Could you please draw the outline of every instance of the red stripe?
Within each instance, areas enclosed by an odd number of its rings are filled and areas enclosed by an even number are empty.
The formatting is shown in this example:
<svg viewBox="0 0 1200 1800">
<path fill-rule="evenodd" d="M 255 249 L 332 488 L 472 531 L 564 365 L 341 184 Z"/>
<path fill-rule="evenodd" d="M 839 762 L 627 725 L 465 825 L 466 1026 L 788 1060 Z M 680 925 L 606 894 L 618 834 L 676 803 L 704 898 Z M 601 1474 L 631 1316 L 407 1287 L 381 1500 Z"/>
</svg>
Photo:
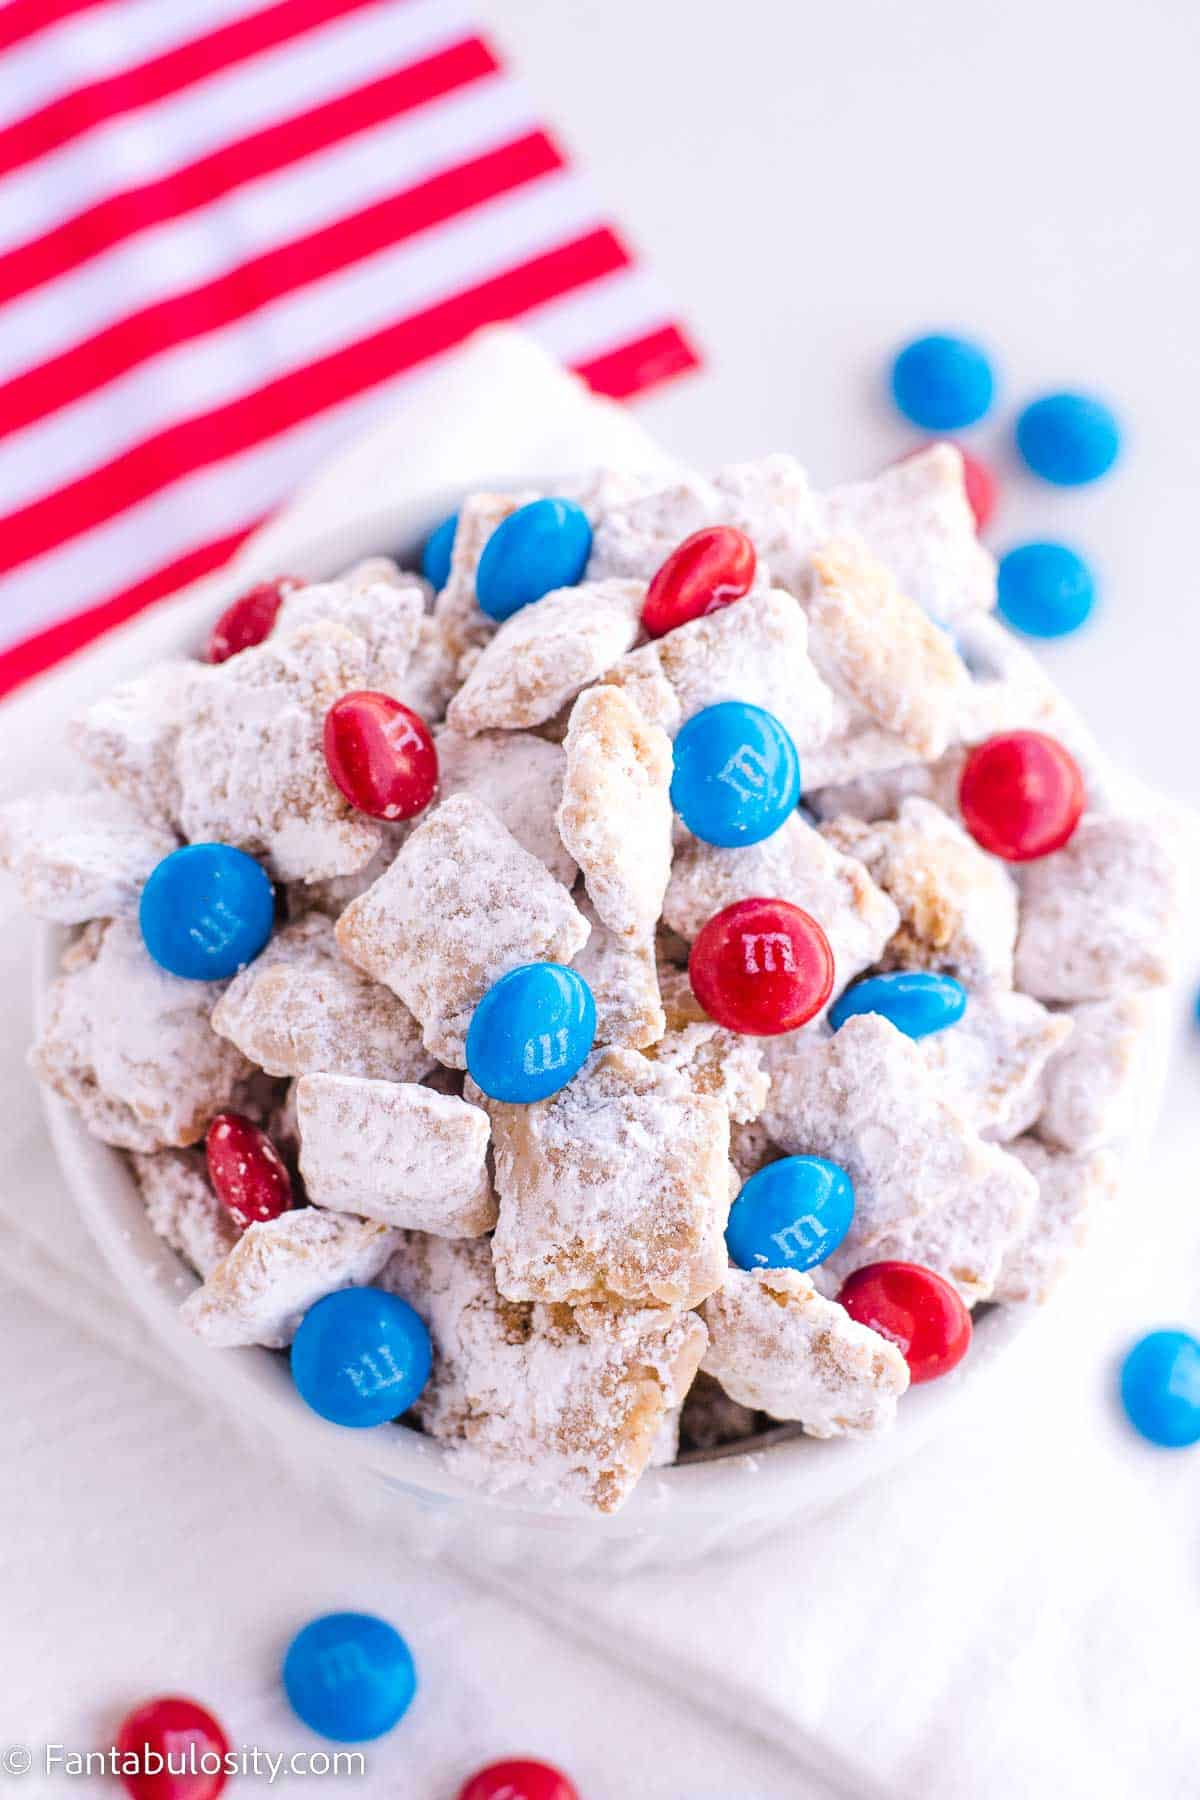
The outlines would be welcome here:
<svg viewBox="0 0 1200 1800">
<path fill-rule="evenodd" d="M 254 527 L 249 526 L 187 553 L 117 595 L 53 625 L 21 643 L 0 653 L 0 694 L 6 694 L 163 597 L 173 593 L 224 563 Z"/>
<path fill-rule="evenodd" d="M 93 259 L 130 235 L 217 201 L 236 187 L 276 171 L 496 71 L 499 64 L 481 39 L 472 38 L 334 98 L 301 115 L 274 124 L 222 148 L 155 181 L 109 196 L 45 233 L 0 256 L 0 303 L 13 299 Z"/>
<path fill-rule="evenodd" d="M 77 87 L 0 130 L 0 175 L 40 157 L 104 122 L 179 92 L 216 72 L 235 65 L 378 0 L 279 0 L 264 10 L 233 21 L 134 66 Z"/>
<path fill-rule="evenodd" d="M 629 254 L 609 229 L 599 229 L 280 377 L 250 393 L 159 432 L 108 463 L 0 519 L 0 569 L 10 569 L 86 532 L 194 471 L 240 453 L 449 348 L 483 324 L 514 316 L 629 265 Z"/>
<path fill-rule="evenodd" d="M 678 327 L 670 325 L 574 367 L 576 371 L 596 393 L 623 400 L 700 365 L 700 355 Z"/>
<path fill-rule="evenodd" d="M 545 134 L 536 131 L 287 244 L 276 247 L 213 280 L 149 306 L 0 385 L 0 440 L 107 384 L 144 361 L 194 337 L 230 325 L 283 296 L 337 272 L 374 253 L 562 167 L 561 155 Z"/>
<path fill-rule="evenodd" d="M 43 31 L 67 18 L 103 3 L 103 0 L 9 0 L 9 4 L 0 12 L 0 50 L 6 49 Z"/>
</svg>

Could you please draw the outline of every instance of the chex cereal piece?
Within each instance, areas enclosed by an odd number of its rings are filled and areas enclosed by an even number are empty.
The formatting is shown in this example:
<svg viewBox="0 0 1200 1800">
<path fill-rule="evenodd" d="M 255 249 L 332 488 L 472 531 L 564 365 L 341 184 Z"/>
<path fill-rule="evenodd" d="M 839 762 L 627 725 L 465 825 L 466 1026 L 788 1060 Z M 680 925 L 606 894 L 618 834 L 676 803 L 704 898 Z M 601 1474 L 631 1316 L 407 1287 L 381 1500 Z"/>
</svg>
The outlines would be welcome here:
<svg viewBox="0 0 1200 1800">
<path fill-rule="evenodd" d="M 142 885 L 159 861 L 177 847 L 174 833 L 142 815 L 127 799 L 109 789 L 78 793 L 50 793 L 13 801 L 0 808 L 0 862 L 16 876 L 25 908 L 34 916 L 67 924 L 136 913 Z"/>
<path fill-rule="evenodd" d="M 970 676 L 970 686 L 961 703 L 955 736 L 971 744 L 996 733 L 1023 728 L 1040 729 L 1059 736 L 1058 720 L 1062 707 L 1061 697 L 1048 673 L 1000 621 L 986 613 L 976 613 L 957 622 L 954 640 Z"/>
<path fill-rule="evenodd" d="M 850 818 L 837 819 L 823 827 L 823 835 L 843 853 L 857 857 L 900 910 L 901 924 L 881 958 L 886 969 L 924 969 L 950 973 L 969 987 L 1011 986 L 1017 923 L 1017 887 L 1000 861 L 984 852 L 967 833 L 928 799 L 905 799 L 896 820 L 869 824 Z"/>
<path fill-rule="evenodd" d="M 1060 1017 L 1074 1025 L 1064 1045 L 1047 1065 L 1044 1078 L 1044 1103 L 1036 1124 L 1037 1135 L 1053 1148 L 1081 1152 L 1128 1137 L 1135 1127 L 1153 1008 L 1149 995 L 1135 993 L 1069 1007 Z"/>
<path fill-rule="evenodd" d="M 278 930 L 259 957 L 232 980 L 213 1012 L 213 1029 L 236 1044 L 253 1062 L 273 1076 L 298 1076 L 317 1072 L 404 1082 L 421 1080 L 434 1066 L 434 1059 L 423 1045 L 417 1020 L 392 991 L 351 966 L 339 953 L 333 922 L 322 913 L 312 913 Z"/>
<path fill-rule="evenodd" d="M 713 482 L 720 496 L 723 516 L 718 522 L 733 524 L 746 532 L 780 584 L 795 594 L 803 594 L 810 575 L 812 549 L 826 532 L 823 503 L 811 488 L 806 472 L 796 458 L 784 453 L 774 453 L 753 461 L 727 465 L 718 470 Z"/>
<path fill-rule="evenodd" d="M 319 911 L 335 921 L 349 903 L 365 892 L 387 869 L 413 827 L 414 821 L 375 820 L 381 835 L 379 847 L 368 861 L 351 874 L 309 882 L 295 882 L 284 884 L 289 918 L 298 919 L 313 911 Z"/>
<path fill-rule="evenodd" d="M 713 1377 L 700 1370 L 683 1403 L 679 1433 L 685 1448 L 700 1451 L 711 1451 L 725 1444 L 744 1441 L 755 1436 L 768 1424 L 765 1415 L 732 1400 Z"/>
<path fill-rule="evenodd" d="M 1082 1246 L 1093 1215 L 1116 1194 L 1120 1162 L 1110 1149 L 1074 1154 L 1049 1148 L 1027 1137 L 1011 1145 L 1014 1153 L 1037 1182 L 1038 1198 L 1025 1226 L 1007 1250 L 992 1293 L 993 1300 L 1004 1303 L 1043 1302 L 1065 1272 L 1073 1254 Z"/>
<path fill-rule="evenodd" d="M 66 953 L 47 1000 L 45 1025 L 29 1059 L 37 1077 L 79 1110 L 91 1133 L 109 1143 L 138 1152 L 191 1144 L 201 1139 L 212 1116 L 230 1105 L 239 1084 L 253 1066 L 211 1028 L 210 1015 L 224 984 L 180 979 L 160 968 L 148 955 L 134 921 L 94 922 Z"/>
<path fill-rule="evenodd" d="M 940 443 L 889 468 L 872 480 L 833 488 L 823 498 L 830 536 L 857 535 L 891 572 L 902 591 L 937 620 L 947 623 L 973 611 L 990 609 L 995 598 L 995 563 L 979 540 L 963 482 L 961 453 L 952 445 Z"/>
<path fill-rule="evenodd" d="M 448 702 L 457 684 L 457 661 L 449 638 L 440 620 L 435 616 L 427 613 L 420 622 L 416 645 L 402 682 L 398 684 L 395 696 L 432 725 L 444 717 Z"/>
<path fill-rule="evenodd" d="M 721 518 L 722 500 L 712 481 L 696 472 L 682 472 L 678 479 L 647 494 L 635 496 L 606 510 L 596 521 L 587 572 L 588 581 L 628 578 L 648 582 L 668 555 L 685 538 L 705 526 L 735 521 Z"/>
<path fill-rule="evenodd" d="M 562 799 L 557 814 L 559 834 L 582 872 L 589 897 L 600 918 L 618 935 L 635 940 L 647 938 L 660 915 L 671 867 L 673 813 L 669 792 L 673 769 L 670 740 L 661 728 L 647 723 L 634 703 L 617 688 L 599 687 L 584 692 L 575 703 L 566 740 Z"/>
<path fill-rule="evenodd" d="M 810 914 L 824 928 L 835 957 L 835 993 L 863 969 L 877 962 L 899 924 L 899 912 L 857 859 L 841 853 L 796 814 L 777 831 L 755 845 L 727 849 L 692 840 L 677 850 L 664 905 L 666 925 L 691 941 L 711 916 L 735 901 L 754 896 L 770 896 L 786 900 Z"/>
<path fill-rule="evenodd" d="M 658 1040 L 667 1027 L 661 999 L 653 931 L 638 939 L 619 937 L 600 921 L 585 894 L 575 901 L 592 930 L 587 941 L 575 955 L 572 966 L 588 983 L 597 1009 L 596 1043 L 642 1049 Z"/>
<path fill-rule="evenodd" d="M 1017 986 L 1043 1000 L 1072 1001 L 1106 998 L 1124 989 L 1162 986 L 1169 978 L 1178 903 L 1178 867 L 1169 827 L 1149 818 L 1085 815 L 1064 849 L 1023 866 L 1021 874 L 1021 914 L 1015 966 Z"/>
<path fill-rule="evenodd" d="M 950 1283 L 969 1307 L 992 1297 L 1009 1246 L 1026 1226 L 1036 1204 L 1036 1185 L 1019 1159 L 996 1146 L 988 1145 L 989 1154 L 969 1180 L 957 1181 L 945 1202 L 914 1216 L 870 1244 L 864 1244 L 857 1214 L 848 1236 L 820 1268 L 825 1280 L 838 1286 L 860 1266 L 882 1260 L 899 1260 L 930 1268 Z"/>
<path fill-rule="evenodd" d="M 527 1106 L 490 1103 L 500 1218 L 493 1241 L 497 1285 L 507 1298 L 581 1303 L 591 1300 L 692 1307 L 718 1286 L 727 1266 L 723 1235 L 728 1209 L 728 1113 L 719 1100 L 695 1094 L 677 1072 L 657 1066 L 635 1051 L 612 1048 L 594 1052 L 578 1076 L 551 1098 Z"/>
<path fill-rule="evenodd" d="M 301 628 L 323 622 L 338 624 L 362 640 L 368 653 L 361 686 L 404 698 L 404 681 L 420 636 L 425 611 L 424 597 L 418 585 L 399 585 L 391 579 L 359 578 L 353 570 L 343 580 L 303 586 L 285 595 L 270 636 L 276 642 L 292 635 Z"/>
<path fill-rule="evenodd" d="M 496 622 L 481 610 L 476 597 L 475 579 L 479 561 L 491 533 L 511 514 L 540 497 L 531 490 L 512 494 L 476 493 L 469 496 L 459 506 L 448 580 L 434 602 L 434 616 L 453 666 L 467 651 L 484 645 L 496 630 Z"/>
<path fill-rule="evenodd" d="M 226 1257 L 238 1240 L 242 1231 L 208 1182 L 204 1153 L 197 1150 L 165 1150 L 150 1154 L 133 1154 L 132 1166 L 145 1206 L 147 1220 L 157 1235 L 203 1280 Z"/>
<path fill-rule="evenodd" d="M 487 1243 L 453 1242 L 406 1232 L 379 1283 L 408 1301 L 426 1320 L 433 1346 L 433 1371 L 414 1411 L 425 1431 L 448 1447 L 459 1469 L 495 1490 L 516 1487 L 608 1513 L 622 1505 L 649 1461 L 663 1418 L 684 1398 L 705 1345 L 704 1327 L 693 1314 L 585 1309 L 575 1317 L 567 1307 L 514 1303 L 497 1294 Z"/>
<path fill-rule="evenodd" d="M 680 1447 L 682 1404 L 670 1408 L 662 1414 L 656 1429 L 646 1467 L 652 1469 L 672 1466 L 677 1459 Z"/>
<path fill-rule="evenodd" d="M 196 661 L 177 657 L 155 664 L 93 703 L 71 721 L 68 735 L 72 746 L 106 786 L 127 798 L 147 821 L 173 827 L 179 821 L 180 789 L 174 762 L 181 720 L 196 688 L 214 679 L 215 669 Z"/>
<path fill-rule="evenodd" d="M 900 1351 L 880 1335 L 850 1318 L 840 1305 L 819 1295 L 808 1275 L 788 1270 L 731 1271 L 722 1289 L 701 1310 L 710 1335 L 702 1366 L 734 1401 L 778 1419 L 799 1421 L 807 1434 L 821 1438 L 864 1434 L 892 1424 L 897 1400 L 909 1385 L 908 1368 Z"/>
<path fill-rule="evenodd" d="M 645 1053 L 655 1062 L 678 1071 L 695 1093 L 714 1096 L 727 1108 L 732 1122 L 746 1123 L 757 1119 L 765 1103 L 771 1080 L 763 1065 L 762 1042 L 719 1026 L 704 1013 L 691 989 L 686 971 L 663 969 L 659 976 L 667 1030 Z"/>
<path fill-rule="evenodd" d="M 471 735 L 493 728 L 509 730 L 533 727 L 552 719 L 569 700 L 604 674 L 635 642 L 645 590 L 641 582 L 613 580 L 557 590 L 521 608 L 502 624 L 480 654 L 447 709 L 447 719 L 455 729 Z"/>
<path fill-rule="evenodd" d="M 353 873 L 370 859 L 382 840 L 376 822 L 354 812 L 329 778 L 321 736 L 328 707 L 345 692 L 364 687 L 369 652 L 363 640 L 343 627 L 326 623 L 306 626 L 281 639 L 273 638 L 222 663 L 192 694 L 183 714 L 176 761 L 182 790 L 180 815 L 184 833 L 190 840 L 227 843 L 263 860 L 272 876 L 282 881 L 315 880 Z"/>
<path fill-rule="evenodd" d="M 531 733 L 491 731 L 468 737 L 447 725 L 436 736 L 439 771 L 439 793 L 443 800 L 458 792 L 470 793 L 490 808 L 524 849 L 544 863 L 554 877 L 569 887 L 576 877 L 576 864 L 560 837 L 555 817 L 562 794 L 565 756 L 561 746 Z"/>
<path fill-rule="evenodd" d="M 830 781 L 819 787 L 805 787 L 804 804 L 823 823 L 848 816 L 869 822 L 894 818 L 907 798 L 929 799 L 945 813 L 956 816 L 958 785 L 965 753 L 957 746 L 930 763 L 905 763 L 896 767 L 875 769 L 845 780 Z"/>
<path fill-rule="evenodd" d="M 337 926 L 338 944 L 352 963 L 391 988 L 420 1020 L 427 1049 L 440 1061 L 465 1068 L 465 1036 L 476 1004 L 500 976 L 529 961 L 568 962 L 587 939 L 588 927 L 563 886 L 519 844 L 488 808 L 468 793 L 458 793 L 430 812 L 410 835 L 385 876 L 345 910 Z"/>
<path fill-rule="evenodd" d="M 821 1155 L 841 1165 L 850 1177 L 855 1190 L 855 1214 L 850 1236 L 855 1248 L 868 1248 L 924 1214 L 934 1212 L 994 1178 L 1020 1190 L 1025 1185 L 998 1146 L 986 1143 L 938 1093 L 917 1045 L 878 1014 L 854 1015 L 830 1038 L 806 1030 L 769 1043 L 766 1056 L 773 1083 L 761 1118 L 769 1136 L 787 1154 Z"/>
<path fill-rule="evenodd" d="M 300 1168 L 312 1204 L 448 1237 L 474 1237 L 493 1228 L 497 1210 L 486 1165 L 490 1128 L 486 1112 L 462 1099 L 415 1084 L 327 1074 L 304 1075 L 297 1085 L 296 1102 L 301 1145 Z"/>
<path fill-rule="evenodd" d="M 305 1313 L 323 1296 L 346 1287 L 368 1285 L 378 1276 L 397 1244 L 397 1233 L 378 1222 L 306 1207 L 249 1226 L 229 1253 L 179 1309 L 182 1321 L 211 1347 L 220 1348 L 257 1344 L 272 1349 L 289 1345 Z"/>
<path fill-rule="evenodd" d="M 673 549 L 685 538 L 705 526 L 732 525 L 744 531 L 754 543 L 760 560 L 759 584 L 766 586 L 768 566 L 782 585 L 799 594 L 808 575 L 810 552 L 824 531 L 822 508 L 801 465 L 792 456 L 776 454 L 748 463 L 728 465 L 710 479 L 691 473 L 656 491 L 609 509 L 597 522 L 588 579 L 620 575 L 649 580 Z"/>
<path fill-rule="evenodd" d="M 808 655 L 808 626 L 803 610 L 792 596 L 778 589 L 763 589 L 711 614 L 685 624 L 621 658 L 610 671 L 606 680 L 623 688 L 649 718 L 674 735 L 694 714 L 721 701 L 738 700 L 762 707 L 784 724 L 801 756 L 828 738 L 834 719 L 834 698 Z"/>
<path fill-rule="evenodd" d="M 940 1095 L 984 1138 L 1004 1142 L 1027 1131 L 1043 1107 L 1045 1079 L 1056 1055 L 1072 1036 L 1072 1022 L 1066 1015 L 1052 1013 L 1031 997 L 1005 990 L 971 992 L 963 1017 L 952 1028 L 932 1033 L 916 1045 Z"/>
<path fill-rule="evenodd" d="M 946 751 L 971 680 L 951 641 L 900 588 L 890 571 L 873 557 L 861 542 L 849 538 L 828 542 L 814 553 L 815 579 L 808 602 L 811 654 L 822 676 L 866 713 L 874 724 L 902 740 L 909 753 L 895 761 L 931 760 Z"/>
</svg>

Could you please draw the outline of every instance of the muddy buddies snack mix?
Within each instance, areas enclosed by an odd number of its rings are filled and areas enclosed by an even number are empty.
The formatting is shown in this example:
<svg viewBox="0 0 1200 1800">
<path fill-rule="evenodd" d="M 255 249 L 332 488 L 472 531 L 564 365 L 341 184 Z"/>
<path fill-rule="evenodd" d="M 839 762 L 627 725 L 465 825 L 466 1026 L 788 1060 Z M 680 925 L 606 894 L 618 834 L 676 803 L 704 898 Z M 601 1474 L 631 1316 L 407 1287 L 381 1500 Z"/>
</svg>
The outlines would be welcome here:
<svg viewBox="0 0 1200 1800">
<path fill-rule="evenodd" d="M 1173 821 L 1127 799 L 1051 684 L 993 618 L 994 566 L 977 539 L 957 451 L 940 444 L 874 479 L 821 494 L 786 455 L 654 485 L 609 471 L 553 492 L 475 493 L 462 501 L 440 592 L 379 557 L 317 584 L 287 577 L 243 595 L 217 622 L 206 657 L 142 670 L 72 725 L 92 788 L 13 804 L 0 813 L 0 852 L 30 909 L 68 935 L 32 1059 L 39 1077 L 130 1161 L 149 1224 L 197 1278 L 182 1324 L 215 1347 L 304 1345 L 304 1398 L 343 1423 L 405 1418 L 465 1479 L 603 1513 L 624 1504 L 645 1470 L 786 1427 L 820 1439 L 886 1430 L 911 1384 L 947 1374 L 969 1349 L 972 1309 L 1045 1300 L 1114 1187 L 1117 1149 L 1132 1128 L 1155 996 L 1170 976 L 1179 846 Z"/>
</svg>

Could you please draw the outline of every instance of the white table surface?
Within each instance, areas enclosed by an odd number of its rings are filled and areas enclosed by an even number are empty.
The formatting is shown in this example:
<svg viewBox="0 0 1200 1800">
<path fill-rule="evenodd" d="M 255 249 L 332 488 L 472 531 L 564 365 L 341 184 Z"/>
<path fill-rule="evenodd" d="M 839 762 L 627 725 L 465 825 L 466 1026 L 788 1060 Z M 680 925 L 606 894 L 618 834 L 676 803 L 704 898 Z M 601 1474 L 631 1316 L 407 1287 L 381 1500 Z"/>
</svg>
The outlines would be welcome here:
<svg viewBox="0 0 1200 1800">
<path fill-rule="evenodd" d="M 959 325 L 988 339 L 1002 359 L 1006 383 L 998 421 L 976 435 L 1009 479 L 995 543 L 1051 530 L 1080 544 L 1102 572 L 1105 605 L 1089 634 L 1051 653 L 1057 675 L 1131 766 L 1186 801 L 1200 798 L 1189 729 L 1199 636 L 1190 547 L 1200 468 L 1200 270 L 1194 232 L 1195 72 L 1200 16 L 1180 3 L 973 7 L 936 0 L 809 5 L 771 0 L 488 0 L 490 25 L 682 303 L 712 363 L 709 372 L 647 402 L 644 417 L 672 445 L 702 462 L 779 447 L 798 450 L 822 482 L 874 468 L 910 442 L 879 401 L 882 361 L 891 343 L 931 324 Z M 795 1756 L 687 1701 L 667 1669 L 626 1671 L 587 1648 L 565 1606 L 560 1629 L 457 1577 L 389 1564 L 378 1548 L 180 1405 L 178 1394 L 136 1363 L 98 1346 L 87 1383 L 55 1394 L 52 1374 L 70 1326 L 5 1286 L 0 1505 L 0 1739 L 91 1744 L 144 1691 L 194 1684 L 246 1741 L 302 1743 L 274 1688 L 276 1657 L 288 1630 L 323 1607 L 365 1605 L 402 1620 L 420 1656 L 425 1686 L 408 1723 L 355 1792 L 407 1800 L 450 1800 L 463 1773 L 488 1756 L 524 1748 L 561 1759 L 588 1800 L 809 1800 L 815 1793 Z M 1080 1407 L 1056 1462 L 1053 1435 L 1037 1436 L 1042 1461 L 1015 1498 L 1028 1509 L 1036 1479 L 1081 1508 L 1076 1557 L 1122 1556 L 1138 1571 L 1147 1604 L 1093 1622 L 1063 1613 L 1054 1556 L 1043 1557 L 1025 1604 L 1043 1639 L 1092 1627 L 1155 1652 L 1151 1620 L 1176 1564 L 1154 1546 L 1165 1518 L 1180 1519 L 1200 1465 L 1154 1458 L 1106 1417 L 1107 1369 L 1084 1360 L 1075 1374 Z M 1002 446 L 1014 399 L 1054 382 L 1104 386 L 1125 409 L 1131 449 L 1121 476 L 1092 494 L 1058 499 L 1014 474 Z M 1116 1290 L 1106 1343 L 1159 1320 L 1199 1316 L 1195 1262 L 1174 1253 L 1169 1226 L 1141 1233 L 1129 1281 Z M 82 1417 L 104 1425 L 105 1453 L 86 1462 L 67 1449 L 54 1487 L 22 1483 L 22 1444 L 59 1429 L 76 1446 Z M 153 1491 L 128 1491 L 122 1480 L 122 1418 L 135 1416 L 161 1448 Z M 1103 1439 L 1113 1488 L 1106 1495 L 1072 1494 L 1071 1442 L 1084 1428 Z M 901 1483 L 873 1525 L 938 1556 Z M 188 1492 L 218 1457 L 229 1471 L 222 1516 L 195 1515 Z M 1105 1704 L 1138 1708 L 1150 1737 L 1166 1728 L 1153 1675 L 1142 1692 L 1104 1694 Z M 997 1451 L 977 1432 L 961 1454 L 981 1480 L 996 1476 Z M 863 1683 L 873 1708 L 888 1707 L 889 1681 L 864 1647 Z M 30 1520 L 60 1555 L 31 1567 L 19 1551 Z M 1197 1074 L 1195 1058 L 1175 1079 L 1174 1117 L 1183 1117 Z M 1047 1739 L 1044 1785 L 1023 1788 L 1035 1800 L 1063 1790 Z M 1182 1796 L 1176 1755 L 1152 1800 Z M 896 1581 L 914 1607 L 921 1587 L 906 1556 Z M 1022 1734 L 1016 1685 L 1000 1727 Z M 405 1745 L 431 1776 L 405 1780 Z M 895 1793 L 934 1791 L 910 1769 Z M 1195 1584 L 1195 1559 L 1177 1564 L 1179 1585 Z M 87 1792 L 71 1782 L 12 1791 Z M 8 1029 L 25 1029 L 22 1003 L 12 1002 Z"/>
</svg>

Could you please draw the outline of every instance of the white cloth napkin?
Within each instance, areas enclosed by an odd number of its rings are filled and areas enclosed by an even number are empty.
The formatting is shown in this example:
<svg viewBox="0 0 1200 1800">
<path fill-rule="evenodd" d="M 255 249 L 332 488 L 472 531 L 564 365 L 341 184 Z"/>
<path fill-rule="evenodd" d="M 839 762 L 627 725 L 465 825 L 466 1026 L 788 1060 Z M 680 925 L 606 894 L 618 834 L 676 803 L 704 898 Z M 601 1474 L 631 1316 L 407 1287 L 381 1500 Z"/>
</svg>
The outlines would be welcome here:
<svg viewBox="0 0 1200 1800">
<path fill-rule="evenodd" d="M 8 1015 L 0 1061 L 0 1235 L 9 1349 L 22 1378 L 5 1389 L 0 1419 L 16 1473 L 0 1510 L 11 1622 L 22 1652 L 0 1702 L 0 1727 L 15 1741 L 64 1736 L 63 1719 L 94 1734 L 142 1688 L 192 1684 L 236 1723 L 240 1740 L 290 1746 L 303 1739 L 278 1708 L 274 1640 L 323 1606 L 364 1604 L 415 1620 L 427 1695 L 354 1790 L 437 1800 L 478 1761 L 524 1744 L 574 1767 L 585 1800 L 781 1800 L 793 1796 L 1166 1800 L 1200 1791 L 1200 1717 L 1194 1685 L 1196 1456 L 1155 1452 L 1134 1439 L 1112 1406 L 1114 1360 L 1130 1337 L 1155 1324 L 1200 1319 L 1200 1218 L 1193 1199 L 1199 1061 L 1180 996 L 1176 1063 L 1163 1115 L 1112 1225 L 964 1417 L 879 1486 L 757 1549 L 684 1570 L 602 1581 L 397 1568 L 396 1542 L 249 1461 L 224 1422 L 201 1415 L 114 1289 L 63 1193 L 22 1056 L 30 1035 L 28 925 L 9 906 L 0 951 Z M 244 553 L 248 571 L 286 565 L 289 545 L 346 511 L 377 510 L 379 489 L 529 475 L 606 460 L 650 465 L 658 455 L 629 416 L 590 400 L 511 334 L 496 334 L 455 358 L 444 381 L 319 480 Z M 66 766 L 61 725 L 136 636 L 150 657 L 179 629 L 167 607 L 49 677 L 0 711 L 0 779 L 10 792 L 50 784 Z M 77 1687 L 65 1697 L 46 1674 L 57 1656 Z M 204 608 L 203 589 L 171 607 Z"/>
</svg>

